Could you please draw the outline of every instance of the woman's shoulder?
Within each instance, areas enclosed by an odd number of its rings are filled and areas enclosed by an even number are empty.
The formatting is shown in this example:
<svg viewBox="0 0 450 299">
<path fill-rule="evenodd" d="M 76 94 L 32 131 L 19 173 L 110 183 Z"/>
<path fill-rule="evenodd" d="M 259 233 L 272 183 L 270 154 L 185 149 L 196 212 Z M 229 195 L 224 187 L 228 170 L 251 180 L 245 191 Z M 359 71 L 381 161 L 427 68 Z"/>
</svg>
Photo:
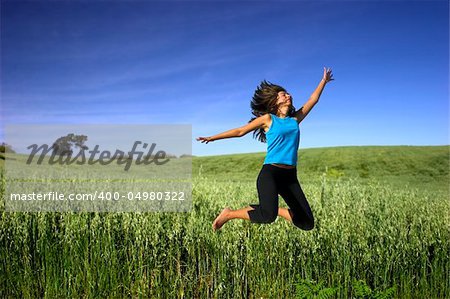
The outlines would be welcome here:
<svg viewBox="0 0 450 299">
<path fill-rule="evenodd" d="M 266 121 L 270 121 L 272 119 L 272 115 L 271 113 L 267 113 L 265 114 L 260 116 L 260 118 Z"/>
</svg>

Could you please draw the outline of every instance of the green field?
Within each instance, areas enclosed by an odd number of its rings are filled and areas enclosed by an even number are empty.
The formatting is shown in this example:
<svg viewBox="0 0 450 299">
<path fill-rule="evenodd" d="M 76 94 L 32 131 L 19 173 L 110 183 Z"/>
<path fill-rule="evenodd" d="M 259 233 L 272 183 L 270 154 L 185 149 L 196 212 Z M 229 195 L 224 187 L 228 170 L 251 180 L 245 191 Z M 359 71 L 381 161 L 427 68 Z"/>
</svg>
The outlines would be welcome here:
<svg viewBox="0 0 450 299">
<path fill-rule="evenodd" d="M 274 224 L 254 224 L 241 220 L 230 221 L 219 232 L 213 233 L 211 226 L 213 220 L 223 207 L 239 208 L 257 202 L 256 178 L 264 160 L 264 153 L 193 158 L 193 207 L 190 213 L 155 212 L 151 213 L 50 213 L 1 212 L 0 255 L 1 259 L 0 298 L 112 298 L 122 297 L 143 298 L 306 298 L 314 295 L 331 298 L 391 298 L 450 298 L 450 215 L 449 168 L 450 146 L 414 147 L 401 146 L 387 147 L 347 147 L 304 149 L 299 150 L 298 176 L 315 216 L 316 226 L 312 231 L 301 231 L 279 217 Z M 5 178 L 2 170 L 2 195 L 5 189 Z"/>
</svg>

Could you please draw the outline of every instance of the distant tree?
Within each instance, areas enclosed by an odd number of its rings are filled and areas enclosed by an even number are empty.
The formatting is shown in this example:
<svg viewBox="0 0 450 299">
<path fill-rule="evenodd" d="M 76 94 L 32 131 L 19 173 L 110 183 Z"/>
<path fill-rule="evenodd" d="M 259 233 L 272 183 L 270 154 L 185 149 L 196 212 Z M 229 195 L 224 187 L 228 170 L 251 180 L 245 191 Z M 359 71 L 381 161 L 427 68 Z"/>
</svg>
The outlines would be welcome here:
<svg viewBox="0 0 450 299">
<path fill-rule="evenodd" d="M 7 153 L 15 153 L 15 152 L 12 148 L 12 146 L 7 144 L 8 143 L 2 142 L 0 145 L 0 158 L 1 160 L 5 160 L 5 158 L 4 154 Z"/>
<path fill-rule="evenodd" d="M 0 153 L 15 153 L 15 152 L 12 148 L 12 146 L 7 144 L 8 143 L 2 142 L 0 145 Z"/>
<path fill-rule="evenodd" d="M 74 146 L 75 147 L 84 150 L 89 148 L 84 144 L 87 140 L 87 136 L 85 135 L 76 135 L 72 133 L 71 133 L 66 136 L 61 137 L 56 140 L 53 144 L 52 146 L 54 155 L 72 155 Z"/>
</svg>

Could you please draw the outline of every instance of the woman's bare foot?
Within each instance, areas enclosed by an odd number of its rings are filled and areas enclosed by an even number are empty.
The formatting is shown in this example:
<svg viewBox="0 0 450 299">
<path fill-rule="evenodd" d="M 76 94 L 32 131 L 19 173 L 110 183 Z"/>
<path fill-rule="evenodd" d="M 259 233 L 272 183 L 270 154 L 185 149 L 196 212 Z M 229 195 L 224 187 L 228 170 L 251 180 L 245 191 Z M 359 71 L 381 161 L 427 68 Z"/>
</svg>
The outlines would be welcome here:
<svg viewBox="0 0 450 299">
<path fill-rule="evenodd" d="M 226 208 L 224 208 L 218 216 L 217 216 L 212 225 L 214 231 L 218 230 L 229 220 L 228 215 L 231 210 L 232 209 Z"/>
</svg>

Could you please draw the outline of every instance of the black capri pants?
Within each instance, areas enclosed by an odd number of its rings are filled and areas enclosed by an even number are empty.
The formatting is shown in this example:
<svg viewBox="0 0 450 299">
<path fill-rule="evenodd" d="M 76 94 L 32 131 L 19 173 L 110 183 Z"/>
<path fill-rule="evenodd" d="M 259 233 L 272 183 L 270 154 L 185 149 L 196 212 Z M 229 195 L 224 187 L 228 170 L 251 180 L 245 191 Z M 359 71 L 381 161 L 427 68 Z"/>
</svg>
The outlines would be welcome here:
<svg viewBox="0 0 450 299">
<path fill-rule="evenodd" d="M 257 186 L 259 201 L 259 205 L 249 205 L 255 209 L 248 211 L 251 223 L 269 223 L 274 222 L 278 214 L 278 194 L 282 196 L 292 213 L 293 224 L 299 228 L 305 230 L 311 230 L 314 226 L 314 218 L 312 212 L 297 178 L 297 168 L 288 169 L 279 167 L 269 164 L 264 164 L 257 178 Z"/>
</svg>

